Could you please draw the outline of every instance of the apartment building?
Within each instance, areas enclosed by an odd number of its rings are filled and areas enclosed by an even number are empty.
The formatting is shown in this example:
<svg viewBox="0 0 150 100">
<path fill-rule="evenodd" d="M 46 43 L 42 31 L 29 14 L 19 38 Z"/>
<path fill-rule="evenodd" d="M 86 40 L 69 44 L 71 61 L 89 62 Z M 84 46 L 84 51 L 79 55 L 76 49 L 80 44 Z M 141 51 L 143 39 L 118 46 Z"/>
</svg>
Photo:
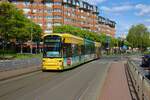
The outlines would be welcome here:
<svg viewBox="0 0 150 100">
<path fill-rule="evenodd" d="M 114 22 L 110 20 L 99 16 L 99 14 L 98 7 L 90 4 L 84 1 L 80 0 L 8 0 L 11 2 L 15 4 L 18 8 L 23 10 L 25 15 L 25 16 L 33 20 L 33 21 L 41 26 L 45 34 L 46 33 L 52 33 L 53 28 L 54 26 L 67 25 L 71 25 L 77 27 L 81 27 L 79 28 L 85 29 L 96 32 L 101 33 L 105 33 L 111 35 L 109 36 L 114 36 L 115 34 L 115 22 Z"/>
<path fill-rule="evenodd" d="M 116 22 L 115 21 L 111 21 L 110 19 L 102 17 L 103 16 L 98 16 L 98 32 L 105 33 L 109 36 L 110 36 L 114 37 L 115 35 L 116 30 L 115 29 Z"/>
</svg>

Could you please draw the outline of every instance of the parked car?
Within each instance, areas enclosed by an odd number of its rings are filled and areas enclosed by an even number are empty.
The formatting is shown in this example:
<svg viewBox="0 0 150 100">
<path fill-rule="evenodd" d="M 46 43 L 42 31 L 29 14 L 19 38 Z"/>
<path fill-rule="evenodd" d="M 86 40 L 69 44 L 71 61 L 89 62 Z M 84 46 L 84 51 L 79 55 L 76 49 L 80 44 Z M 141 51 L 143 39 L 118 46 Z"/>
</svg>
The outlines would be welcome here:
<svg viewBox="0 0 150 100">
<path fill-rule="evenodd" d="M 150 54 L 146 55 L 145 54 L 142 58 L 142 62 L 141 67 L 150 67 Z"/>
<path fill-rule="evenodd" d="M 148 55 L 144 55 L 142 58 L 142 62 L 141 67 L 143 67 L 145 74 L 145 75 L 149 80 L 150 78 L 150 54 L 146 54 Z"/>
</svg>

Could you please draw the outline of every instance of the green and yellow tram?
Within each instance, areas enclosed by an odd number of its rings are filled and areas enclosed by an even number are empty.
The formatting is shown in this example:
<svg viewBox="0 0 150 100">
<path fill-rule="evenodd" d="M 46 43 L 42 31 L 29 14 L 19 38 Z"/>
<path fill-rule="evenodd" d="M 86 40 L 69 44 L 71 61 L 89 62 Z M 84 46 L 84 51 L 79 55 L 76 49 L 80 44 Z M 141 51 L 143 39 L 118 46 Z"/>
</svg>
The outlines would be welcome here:
<svg viewBox="0 0 150 100">
<path fill-rule="evenodd" d="M 43 52 L 43 59 L 42 70 L 62 70 L 71 68 L 83 63 L 87 62 L 94 59 L 98 59 L 100 56 L 100 48 L 101 44 L 100 43 L 85 39 L 69 34 L 56 34 L 52 33 L 54 34 L 45 35 L 43 39 L 44 39 Z"/>
</svg>

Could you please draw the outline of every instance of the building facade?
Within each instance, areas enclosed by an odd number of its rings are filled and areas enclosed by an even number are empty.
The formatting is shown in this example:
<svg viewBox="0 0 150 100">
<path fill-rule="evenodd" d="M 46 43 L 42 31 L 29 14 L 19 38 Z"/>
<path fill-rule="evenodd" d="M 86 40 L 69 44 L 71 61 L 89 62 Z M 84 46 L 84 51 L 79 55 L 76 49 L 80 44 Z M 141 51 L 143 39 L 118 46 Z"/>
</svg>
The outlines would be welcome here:
<svg viewBox="0 0 150 100">
<path fill-rule="evenodd" d="M 82 29 L 86 29 L 92 31 L 100 33 L 106 33 L 107 35 L 114 36 L 115 34 L 115 22 L 100 16 L 99 15 L 98 7 L 90 4 L 81 0 L 8 0 L 18 6 L 16 7 L 23 10 L 26 17 L 32 19 L 33 21 L 41 26 L 45 34 L 46 33 L 52 33 L 53 27 L 56 26 L 65 25 L 69 25 L 82 28 Z"/>
</svg>

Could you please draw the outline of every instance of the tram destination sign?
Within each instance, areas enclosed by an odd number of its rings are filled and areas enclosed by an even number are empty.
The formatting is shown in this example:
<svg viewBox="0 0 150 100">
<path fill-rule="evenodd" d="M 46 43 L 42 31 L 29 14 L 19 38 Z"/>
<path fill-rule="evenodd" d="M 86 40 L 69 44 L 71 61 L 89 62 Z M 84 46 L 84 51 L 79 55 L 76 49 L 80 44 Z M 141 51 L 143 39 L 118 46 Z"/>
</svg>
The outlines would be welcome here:
<svg viewBox="0 0 150 100">
<path fill-rule="evenodd" d="M 45 39 L 44 43 L 45 42 L 61 42 L 61 40 L 59 39 Z"/>
</svg>

